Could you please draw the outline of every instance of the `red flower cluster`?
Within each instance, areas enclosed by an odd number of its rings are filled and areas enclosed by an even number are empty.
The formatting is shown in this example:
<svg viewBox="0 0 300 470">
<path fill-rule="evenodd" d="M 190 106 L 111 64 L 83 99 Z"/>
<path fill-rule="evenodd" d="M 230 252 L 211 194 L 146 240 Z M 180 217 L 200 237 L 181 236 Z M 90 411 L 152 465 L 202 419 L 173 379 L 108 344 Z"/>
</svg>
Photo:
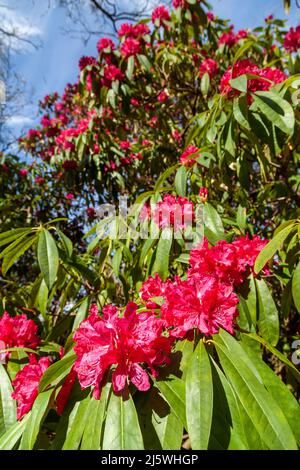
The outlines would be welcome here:
<svg viewBox="0 0 300 470">
<path fill-rule="evenodd" d="M 238 238 L 230 244 L 224 240 L 219 241 L 216 245 L 210 248 L 206 239 L 190 253 L 190 263 L 191 267 L 188 272 L 188 278 L 194 278 L 201 279 L 202 276 L 209 275 L 215 275 L 220 281 L 231 284 L 235 287 L 238 287 L 250 273 L 256 258 L 267 242 L 256 235 L 251 241 L 247 236 Z"/>
<path fill-rule="evenodd" d="M 287 51 L 292 52 L 297 52 L 297 51 L 300 47 L 300 25 L 295 28 L 291 27 L 284 39 L 284 47 Z"/>
<path fill-rule="evenodd" d="M 206 73 L 208 73 L 211 80 L 217 73 L 218 73 L 219 69 L 218 63 L 215 60 L 211 59 L 208 58 L 201 62 L 199 70 L 200 76 L 201 77 Z"/>
<path fill-rule="evenodd" d="M 97 49 L 99 53 L 99 54 L 104 53 L 111 53 L 114 49 L 115 51 L 115 45 L 113 41 L 109 38 L 103 38 L 99 40 L 97 44 Z"/>
<path fill-rule="evenodd" d="M 191 166 L 196 162 L 196 158 L 199 156 L 200 150 L 199 148 L 192 144 L 190 144 L 181 155 L 180 158 L 180 162 L 184 165 Z M 193 158 L 192 156 L 193 154 Z"/>
<path fill-rule="evenodd" d="M 122 81 L 125 77 L 125 76 L 121 70 L 117 67 L 113 65 L 107 65 L 105 69 L 104 70 L 104 75 L 102 80 L 102 84 L 107 87 L 110 88 L 113 81 L 117 80 Z"/>
<path fill-rule="evenodd" d="M 164 6 L 159 6 L 153 10 L 152 15 L 152 23 L 158 26 L 163 26 L 165 21 L 169 21 L 171 20 L 170 15 L 168 9 Z"/>
<path fill-rule="evenodd" d="M 263 69 L 259 69 L 257 65 L 247 59 L 238 61 L 232 66 L 228 68 L 221 79 L 220 88 L 221 93 L 232 98 L 240 93 L 239 91 L 233 90 L 230 84 L 230 80 L 238 77 L 244 74 L 258 75 L 258 78 L 249 78 L 247 86 L 248 92 L 265 91 L 269 90 L 270 87 L 277 83 L 280 83 L 286 79 L 286 75 L 278 69 L 274 69 L 267 67 Z"/>
<path fill-rule="evenodd" d="M 224 44 L 230 48 L 234 46 L 240 39 L 245 39 L 248 35 L 248 34 L 246 30 L 240 30 L 236 33 L 234 33 L 233 28 L 234 27 L 232 27 L 229 32 L 223 32 L 219 38 L 218 43 L 219 46 L 223 44 Z"/>
<path fill-rule="evenodd" d="M 29 364 L 25 365 L 23 369 L 18 372 L 12 383 L 14 389 L 12 396 L 17 402 L 17 419 L 21 420 L 24 415 L 30 411 L 38 394 L 38 388 L 40 380 L 45 371 L 51 364 L 49 357 L 42 357 L 38 362 L 35 355 L 31 354 L 29 358 Z"/>
<path fill-rule="evenodd" d="M 122 24 L 118 31 L 118 35 L 120 38 L 123 37 L 130 38 L 139 39 L 146 35 L 150 33 L 150 31 L 149 27 L 145 24 L 141 23 L 134 25 L 126 23 Z"/>
<path fill-rule="evenodd" d="M 154 214 L 153 218 L 155 223 L 159 228 L 174 227 L 175 232 L 178 230 L 186 228 L 187 225 L 191 225 L 194 219 L 194 215 L 193 204 L 183 197 L 176 197 L 172 195 L 165 195 L 162 200 L 157 203 L 154 210 Z"/>
<path fill-rule="evenodd" d="M 141 53 L 141 46 L 140 41 L 136 39 L 131 37 L 127 37 L 124 42 L 121 44 L 120 49 L 121 54 L 126 58 L 131 57 L 129 56 L 134 56 Z"/>
<path fill-rule="evenodd" d="M 116 307 L 109 305 L 103 308 L 103 317 L 98 316 L 94 311 L 87 320 L 83 321 L 74 336 L 75 345 L 74 349 L 77 355 L 77 360 L 75 364 L 75 368 L 82 388 L 94 387 L 93 396 L 99 398 L 101 391 L 101 387 L 112 365 L 116 366 L 112 374 L 112 380 L 114 391 L 119 392 L 124 388 L 129 380 L 141 391 L 148 390 L 150 386 L 149 377 L 143 365 L 147 365 L 153 375 L 157 376 L 156 367 L 166 364 L 171 350 L 171 340 L 163 335 L 163 322 L 151 312 L 137 313 L 137 305 L 131 302 L 127 306 L 122 318 Z"/>
<path fill-rule="evenodd" d="M 24 314 L 11 317 L 8 312 L 5 311 L 3 315 L 0 319 L 0 350 L 15 347 L 23 347 L 27 348 L 34 349 L 38 346 L 40 340 L 37 334 L 38 330 L 37 326 L 33 320 L 27 318 Z M 4 353 L 0 353 L 0 360 L 7 359 L 10 355 L 9 351 Z"/>
</svg>

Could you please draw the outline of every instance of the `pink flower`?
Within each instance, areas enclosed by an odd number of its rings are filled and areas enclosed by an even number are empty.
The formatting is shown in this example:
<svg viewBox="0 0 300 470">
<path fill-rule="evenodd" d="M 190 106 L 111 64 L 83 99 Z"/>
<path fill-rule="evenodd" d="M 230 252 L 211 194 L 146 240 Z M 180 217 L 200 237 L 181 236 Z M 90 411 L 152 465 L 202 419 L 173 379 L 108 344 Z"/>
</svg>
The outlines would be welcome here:
<svg viewBox="0 0 300 470">
<path fill-rule="evenodd" d="M 199 193 L 200 199 L 202 203 L 206 203 L 208 198 L 208 189 L 205 187 L 201 187 L 199 191 Z"/>
<path fill-rule="evenodd" d="M 178 129 L 175 129 L 172 133 L 172 137 L 176 142 L 180 144 L 182 142 L 182 138 L 181 133 Z"/>
<path fill-rule="evenodd" d="M 155 277 L 150 277 L 143 283 L 141 288 L 139 291 L 140 298 L 145 302 L 147 308 L 151 309 L 155 309 L 159 308 L 159 305 L 150 299 L 157 297 L 164 297 L 166 291 L 169 287 L 173 285 L 169 279 L 164 283 L 157 273 L 153 276 Z"/>
<path fill-rule="evenodd" d="M 208 73 L 211 80 L 216 74 L 217 74 L 219 69 L 218 64 L 215 60 L 211 59 L 205 59 L 201 64 L 199 70 L 201 78 L 205 73 Z"/>
<path fill-rule="evenodd" d="M 162 312 L 162 318 L 170 329 L 170 334 L 177 338 L 183 338 L 194 329 L 198 329 L 201 334 L 210 335 L 217 333 L 220 327 L 223 328 L 232 334 L 235 320 L 238 314 L 237 309 L 238 298 L 235 294 L 231 285 L 222 282 L 215 276 L 204 275 L 196 279 L 191 278 L 186 281 L 177 281 L 177 284 L 166 290 L 165 295 L 166 299 L 161 308 Z"/>
<path fill-rule="evenodd" d="M 300 25 L 295 28 L 291 27 L 287 34 L 285 35 L 284 42 L 284 48 L 289 52 L 297 52 L 297 51 L 300 47 Z"/>
<path fill-rule="evenodd" d="M 36 176 L 38 177 L 35 177 L 35 183 L 41 185 L 45 183 L 45 178 L 44 178 L 40 176 Z"/>
<path fill-rule="evenodd" d="M 17 419 L 21 420 L 24 415 L 30 411 L 38 394 L 38 386 L 41 378 L 46 369 L 50 366 L 51 363 L 49 357 L 42 357 L 38 362 L 35 356 L 31 353 L 30 358 L 30 363 L 24 366 L 24 368 L 18 372 L 12 383 L 14 390 L 11 397 L 17 400 Z"/>
<path fill-rule="evenodd" d="M 104 70 L 104 76 L 102 82 L 103 85 L 109 88 L 111 87 L 112 82 L 117 80 L 122 81 L 125 77 L 122 71 L 117 67 L 113 65 L 107 65 L 105 69 Z"/>
<path fill-rule="evenodd" d="M 34 321 L 28 318 L 24 314 L 11 317 L 7 311 L 5 311 L 0 319 L 0 350 L 15 347 L 23 347 L 32 349 L 36 349 L 40 341 L 38 334 L 38 328 Z M 0 360 L 9 358 L 10 354 L 8 351 L 4 353 L 0 353 Z"/>
<path fill-rule="evenodd" d="M 208 242 L 207 238 L 190 253 L 190 263 L 191 267 L 188 272 L 188 278 L 200 278 L 205 275 L 215 275 L 220 281 L 231 284 L 237 288 L 248 276 L 253 269 L 256 258 L 267 242 L 254 235 L 252 241 L 247 237 L 243 237 L 237 238 L 234 242 L 230 243 L 224 240 L 219 241 L 216 245 L 209 248 Z"/>
<path fill-rule="evenodd" d="M 94 57 L 90 56 L 83 56 L 79 61 L 79 68 L 81 71 L 88 66 L 94 65 L 98 65 L 97 61 Z"/>
<path fill-rule="evenodd" d="M 56 407 L 57 413 L 60 417 L 62 415 L 65 408 L 67 404 L 74 385 L 77 375 L 75 371 L 73 366 L 70 371 L 67 377 L 62 385 L 60 390 L 56 398 Z"/>
<path fill-rule="evenodd" d="M 115 51 L 115 45 L 113 41 L 109 38 L 102 38 L 98 41 L 97 45 L 97 49 L 100 55 L 103 51 L 103 53 L 111 53 L 114 49 Z"/>
<path fill-rule="evenodd" d="M 120 37 L 127 36 L 131 36 L 133 33 L 133 24 L 123 23 L 120 27 L 118 31 L 118 36 Z"/>
<path fill-rule="evenodd" d="M 160 228 L 170 227 L 174 227 L 175 232 L 176 231 L 181 229 L 185 229 L 187 225 L 191 225 L 194 219 L 193 204 L 183 197 L 176 197 L 172 195 L 165 195 L 162 201 L 158 202 L 155 207 L 154 212 L 153 218 L 156 225 Z"/>
<path fill-rule="evenodd" d="M 94 218 L 95 216 L 95 209 L 92 207 L 88 207 L 86 210 L 87 216 L 90 218 Z"/>
<path fill-rule="evenodd" d="M 131 142 L 129 141 L 121 141 L 120 144 L 120 148 L 123 150 L 130 149 L 131 147 Z"/>
<path fill-rule="evenodd" d="M 125 39 L 125 41 L 121 44 L 120 49 L 120 51 L 122 55 L 122 56 L 127 58 L 131 56 L 134 56 L 141 53 L 142 52 L 140 43 L 138 40 L 131 37 L 129 37 Z"/>
<path fill-rule="evenodd" d="M 232 30 L 229 32 L 225 32 L 221 34 L 218 41 L 218 45 L 224 44 L 230 48 L 234 46 L 236 44 L 237 40 L 235 35 Z"/>
<path fill-rule="evenodd" d="M 180 162 L 184 165 L 188 166 L 192 166 L 196 161 L 196 158 L 199 156 L 200 150 L 199 148 L 191 144 L 190 144 L 181 155 L 180 158 Z M 193 157 L 190 156 L 193 155 Z"/>
<path fill-rule="evenodd" d="M 153 10 L 152 15 L 152 23 L 158 26 L 163 26 L 165 21 L 169 21 L 171 20 L 170 15 L 168 9 L 164 6 L 159 6 Z"/>
<path fill-rule="evenodd" d="M 268 15 L 265 19 L 266 24 L 267 23 L 271 22 L 274 18 L 273 14 Z"/>
<path fill-rule="evenodd" d="M 138 99 L 134 98 L 131 98 L 130 102 L 132 106 L 136 107 L 140 105 L 138 104 L 140 104 Z"/>
<path fill-rule="evenodd" d="M 176 9 L 180 7 L 183 8 L 185 7 L 185 2 L 186 4 L 185 0 L 173 0 L 173 7 Z"/>
<path fill-rule="evenodd" d="M 73 193 L 68 193 L 65 197 L 66 199 L 70 201 L 74 199 L 75 197 Z"/>
<path fill-rule="evenodd" d="M 28 173 L 28 170 L 25 168 L 23 168 L 19 170 L 19 175 L 22 177 L 26 177 Z"/>
<path fill-rule="evenodd" d="M 236 39 L 237 41 L 241 39 L 244 39 L 248 37 L 248 32 L 246 30 L 242 29 L 240 30 L 236 33 Z"/>
<path fill-rule="evenodd" d="M 167 363 L 171 348 L 171 341 L 163 335 L 163 322 L 150 312 L 136 313 L 137 305 L 131 302 L 127 306 L 123 317 L 120 317 L 116 307 L 109 305 L 103 308 L 103 316 L 99 317 L 95 314 L 90 315 L 87 320 L 83 321 L 74 336 L 75 345 L 74 349 L 77 355 L 75 366 L 81 388 L 94 387 L 93 396 L 99 399 L 102 385 L 111 366 L 115 365 L 112 375 L 113 390 L 119 392 L 126 387 L 129 380 L 140 390 L 144 391 L 150 389 L 150 383 L 148 375 L 143 365 L 147 365 L 153 375 L 157 376 L 156 367 Z"/>
<path fill-rule="evenodd" d="M 243 59 L 245 60 L 238 61 L 232 66 L 229 67 L 221 79 L 220 86 L 220 90 L 222 94 L 226 94 L 231 98 L 235 96 L 240 94 L 240 92 L 236 90 L 233 90 L 230 84 L 230 80 L 244 74 L 253 74 L 263 78 L 267 78 L 268 80 L 252 78 L 248 80 L 247 86 L 248 92 L 254 92 L 259 90 L 263 90 L 267 91 L 272 86 L 276 83 L 279 83 L 286 79 L 286 75 L 278 69 L 272 68 L 267 67 L 263 69 L 259 69 L 256 64 L 247 59 Z M 271 82 L 267 81 L 271 79 Z"/>
<path fill-rule="evenodd" d="M 168 97 L 168 93 L 167 95 L 166 91 L 162 90 L 159 94 L 157 98 L 158 102 L 162 103 L 166 101 L 167 101 Z"/>
<path fill-rule="evenodd" d="M 216 18 L 213 12 L 207 12 L 207 17 L 209 21 L 215 21 L 215 17 Z"/>
</svg>

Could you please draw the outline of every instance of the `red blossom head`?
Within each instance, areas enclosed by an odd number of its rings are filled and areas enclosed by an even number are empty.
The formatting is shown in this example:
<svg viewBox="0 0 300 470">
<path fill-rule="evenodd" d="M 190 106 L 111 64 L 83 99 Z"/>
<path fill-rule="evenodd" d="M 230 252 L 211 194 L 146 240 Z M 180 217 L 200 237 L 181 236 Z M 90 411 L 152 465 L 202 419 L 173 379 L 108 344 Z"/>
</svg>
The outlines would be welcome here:
<svg viewBox="0 0 300 470">
<path fill-rule="evenodd" d="M 164 6 L 159 6 L 153 10 L 152 15 L 152 23 L 157 26 L 163 26 L 165 21 L 169 21 L 171 20 L 170 15 L 168 9 Z"/>
<path fill-rule="evenodd" d="M 23 168 L 19 170 L 19 175 L 24 178 L 25 177 L 28 175 L 28 170 L 25 168 Z"/>
<path fill-rule="evenodd" d="M 97 45 L 97 49 L 100 55 L 102 53 L 108 54 L 115 50 L 115 45 L 113 41 L 109 38 L 102 38 L 98 41 Z"/>
<path fill-rule="evenodd" d="M 197 157 L 199 156 L 200 150 L 199 148 L 192 144 L 190 144 L 181 155 L 180 158 L 180 162 L 184 165 L 188 166 L 192 166 L 196 161 Z"/>
<path fill-rule="evenodd" d="M 200 66 L 199 70 L 201 78 L 205 73 L 208 73 L 211 80 L 218 72 L 219 68 L 218 64 L 215 60 L 211 59 L 205 59 L 200 65 Z"/>
<path fill-rule="evenodd" d="M 185 229 L 189 225 L 191 225 L 194 219 L 194 211 L 193 204 L 187 199 L 183 197 L 178 197 L 171 195 L 165 195 L 162 201 L 158 202 L 155 207 L 153 217 L 155 224 L 160 228 L 170 227 L 174 227 L 174 231 Z"/>
<path fill-rule="evenodd" d="M 127 58 L 131 56 L 134 56 L 141 53 L 142 51 L 140 42 L 136 39 L 131 37 L 129 37 L 125 39 L 125 41 L 121 44 L 120 49 L 120 51 L 122 55 L 122 56 Z"/>
<path fill-rule="evenodd" d="M 24 415 L 28 413 L 31 409 L 38 394 L 38 387 L 41 378 L 46 369 L 50 366 L 51 362 L 48 357 L 42 357 L 38 362 L 34 355 L 30 355 L 30 363 L 17 373 L 16 377 L 12 383 L 14 390 L 11 397 L 17 400 L 17 419 L 21 420 Z"/>
<path fill-rule="evenodd" d="M 148 375 L 143 365 L 146 365 L 155 376 L 157 375 L 156 367 L 166 363 L 171 350 L 171 341 L 163 335 L 163 322 L 150 312 L 136 313 L 137 305 L 131 302 L 127 306 L 123 317 L 120 317 L 117 308 L 111 305 L 103 307 L 103 316 L 91 315 L 87 320 L 83 321 L 74 336 L 75 345 L 74 349 L 77 355 L 77 360 L 75 364 L 75 369 L 82 388 L 94 387 L 93 397 L 99 398 L 103 382 L 109 370 L 113 366 L 112 380 L 114 391 L 119 393 L 130 380 L 139 390 L 144 391 L 150 389 L 150 383 Z"/>
<path fill-rule="evenodd" d="M 38 335 L 38 328 L 33 320 L 27 318 L 24 314 L 11 317 L 7 311 L 5 311 L 0 319 L 0 349 L 5 349 L 15 347 L 25 347 L 32 349 L 36 349 L 40 342 L 40 339 Z M 7 359 L 10 355 L 9 351 L 8 353 L 0 353 L 0 357 Z"/>
<path fill-rule="evenodd" d="M 297 52 L 297 51 L 300 47 L 300 25 L 295 28 L 291 27 L 287 34 L 285 35 L 284 42 L 284 48 L 289 52 Z"/>
</svg>

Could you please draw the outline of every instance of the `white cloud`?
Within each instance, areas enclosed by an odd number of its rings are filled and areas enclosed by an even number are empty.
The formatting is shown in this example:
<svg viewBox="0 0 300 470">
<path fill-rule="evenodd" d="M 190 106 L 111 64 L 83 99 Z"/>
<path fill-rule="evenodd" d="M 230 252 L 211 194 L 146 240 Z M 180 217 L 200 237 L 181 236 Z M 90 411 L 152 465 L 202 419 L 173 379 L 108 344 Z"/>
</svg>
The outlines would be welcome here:
<svg viewBox="0 0 300 470">
<path fill-rule="evenodd" d="M 8 45 L 16 50 L 21 50 L 28 47 L 29 44 L 28 41 L 34 40 L 42 35 L 42 31 L 38 25 L 34 24 L 25 17 L 21 12 L 11 6 L 0 4 L 1 22 L 1 28 L 11 34 L 16 35 L 13 37 L 8 35 L 4 35 L 0 38 Z"/>
<path fill-rule="evenodd" d="M 31 125 L 33 123 L 33 119 L 32 119 L 29 117 L 21 115 L 14 115 L 10 117 L 9 118 L 6 123 L 9 127 L 19 127 Z"/>
</svg>

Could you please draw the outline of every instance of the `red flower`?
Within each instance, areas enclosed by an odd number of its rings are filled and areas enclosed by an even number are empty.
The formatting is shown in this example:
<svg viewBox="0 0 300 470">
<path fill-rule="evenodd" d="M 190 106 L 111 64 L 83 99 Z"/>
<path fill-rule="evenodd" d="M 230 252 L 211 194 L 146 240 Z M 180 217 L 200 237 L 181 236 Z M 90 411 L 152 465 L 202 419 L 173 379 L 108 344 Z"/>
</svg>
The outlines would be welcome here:
<svg viewBox="0 0 300 470">
<path fill-rule="evenodd" d="M 162 90 L 159 94 L 157 98 L 158 102 L 162 103 L 166 101 L 168 98 L 168 93 L 167 95 L 166 91 Z"/>
<path fill-rule="evenodd" d="M 162 201 L 158 202 L 154 210 L 154 221 L 156 225 L 160 228 L 170 227 L 174 227 L 175 231 L 186 228 L 187 225 L 191 225 L 194 218 L 193 204 L 183 197 L 176 197 L 172 195 L 165 195 Z"/>
<path fill-rule="evenodd" d="M 88 207 L 86 210 L 86 212 L 89 218 L 94 218 L 95 216 L 95 209 L 92 207 Z"/>
<path fill-rule="evenodd" d="M 104 76 L 102 80 L 102 84 L 107 87 L 110 88 L 113 81 L 118 80 L 120 81 L 124 79 L 124 75 L 122 71 L 117 67 L 113 65 L 107 65 L 105 69 L 104 70 Z"/>
<path fill-rule="evenodd" d="M 151 300 L 154 297 L 163 297 L 167 289 L 173 285 L 170 280 L 163 282 L 157 272 L 153 277 L 149 277 L 142 285 L 139 291 L 139 294 L 142 300 L 146 302 L 146 307 L 150 309 L 155 309 L 160 308 L 158 304 Z"/>
<path fill-rule="evenodd" d="M 199 148 L 191 144 L 190 144 L 181 155 L 180 158 L 180 162 L 184 165 L 191 166 L 196 162 L 196 158 L 199 156 L 200 150 Z M 191 157 L 191 155 L 194 155 L 194 157 Z"/>
<path fill-rule="evenodd" d="M 240 92 L 231 88 L 230 81 L 232 78 L 236 78 L 244 74 L 253 74 L 263 78 L 267 78 L 268 80 L 257 78 L 252 78 L 248 79 L 247 86 L 248 92 L 255 92 L 261 90 L 267 91 L 272 86 L 276 83 L 279 83 L 286 79 L 286 77 L 284 73 L 278 69 L 274 69 L 267 67 L 263 69 L 259 69 L 256 64 L 247 59 L 239 61 L 237 61 L 234 65 L 229 67 L 221 79 L 220 86 L 220 90 L 222 94 L 226 94 L 231 98 L 239 94 Z M 271 79 L 271 82 L 267 81 Z"/>
<path fill-rule="evenodd" d="M 107 53 L 111 53 L 114 49 L 115 51 L 115 45 L 113 41 L 109 38 L 102 38 L 98 41 L 97 45 L 97 49 L 100 55 L 102 52 Z"/>
<path fill-rule="evenodd" d="M 300 25 L 295 28 L 291 27 L 287 34 L 285 35 L 284 42 L 284 48 L 289 52 L 297 52 L 297 51 L 300 47 Z"/>
<path fill-rule="evenodd" d="M 218 65 L 216 61 L 212 59 L 205 59 L 201 64 L 199 70 L 201 78 L 206 72 L 209 74 L 210 79 L 211 79 L 217 74 L 219 69 Z"/>
<path fill-rule="evenodd" d="M 152 23 L 158 26 L 163 26 L 165 21 L 169 21 L 171 20 L 170 15 L 168 9 L 164 6 L 159 6 L 153 10 L 152 15 Z"/>
<path fill-rule="evenodd" d="M 42 357 L 38 362 L 33 353 L 30 357 L 30 363 L 24 366 L 24 368 L 18 372 L 12 383 L 14 390 L 11 397 L 17 400 L 17 419 L 21 420 L 24 415 L 30 411 L 38 394 L 38 386 L 41 378 L 46 369 L 50 366 L 51 363 L 49 357 Z"/>
<path fill-rule="evenodd" d="M 19 175 L 22 177 L 26 177 L 28 173 L 28 170 L 24 168 L 23 168 L 19 170 Z"/>
<path fill-rule="evenodd" d="M 215 21 L 216 18 L 213 12 L 207 12 L 207 19 L 210 21 Z"/>
<path fill-rule="evenodd" d="M 173 287 L 166 290 L 166 300 L 162 307 L 162 318 L 170 328 L 170 334 L 177 338 L 183 338 L 194 329 L 198 329 L 201 334 L 210 335 L 217 333 L 221 327 L 232 333 L 235 319 L 238 314 L 237 309 L 238 298 L 233 291 L 232 285 L 221 282 L 215 275 L 210 276 L 206 275 L 196 279 L 192 278 L 185 281 L 178 282 Z"/>
<path fill-rule="evenodd" d="M 74 194 L 70 193 L 68 193 L 65 197 L 66 199 L 70 201 L 74 199 L 75 198 Z"/>
<path fill-rule="evenodd" d="M 26 347 L 31 349 L 35 349 L 38 345 L 40 343 L 40 339 L 37 334 L 38 330 L 37 326 L 33 320 L 27 318 L 24 314 L 11 317 L 8 312 L 5 311 L 0 319 L 0 349 L 5 349 L 15 347 Z M 5 353 L 0 353 L 0 360 L 8 358 L 11 353 L 7 352 Z"/>
<path fill-rule="evenodd" d="M 83 56 L 79 61 L 79 68 L 81 71 L 88 66 L 94 65 L 98 65 L 97 61 L 94 57 L 90 56 Z"/>
<path fill-rule="evenodd" d="M 202 203 L 206 203 L 208 198 L 208 189 L 204 187 L 201 187 L 199 191 L 199 193 L 200 199 Z"/>
<path fill-rule="evenodd" d="M 74 160 L 65 160 L 62 165 L 62 168 L 67 171 L 71 170 L 75 170 L 77 167 L 77 162 Z"/>
<path fill-rule="evenodd" d="M 139 41 L 138 40 L 131 37 L 129 37 L 121 44 L 120 49 L 121 55 L 127 58 L 131 56 L 134 56 L 142 52 L 141 49 L 141 45 Z"/>
<path fill-rule="evenodd" d="M 224 44 L 230 48 L 236 44 L 237 40 L 235 35 L 232 30 L 229 32 L 225 32 L 221 34 L 218 41 L 218 45 Z"/>
<path fill-rule="evenodd" d="M 56 405 L 57 413 L 60 417 L 62 415 L 64 410 L 66 406 L 73 388 L 77 375 L 75 371 L 73 366 L 70 371 L 67 377 L 62 385 L 60 390 L 56 398 Z"/>
<path fill-rule="evenodd" d="M 129 303 L 122 318 L 119 316 L 117 308 L 111 305 L 104 307 L 102 318 L 92 313 L 87 320 L 83 321 L 74 336 L 75 345 L 74 349 L 77 355 L 75 367 L 81 387 L 85 388 L 90 386 L 94 387 L 94 397 L 99 399 L 102 383 L 111 366 L 117 365 L 112 374 L 113 387 L 115 392 L 121 391 L 129 380 L 141 391 L 149 390 L 150 384 L 146 370 L 140 365 L 146 364 L 154 375 L 158 376 L 155 367 L 167 363 L 171 348 L 171 341 L 163 335 L 163 322 L 150 312 L 136 314 L 137 304 Z"/>
</svg>

